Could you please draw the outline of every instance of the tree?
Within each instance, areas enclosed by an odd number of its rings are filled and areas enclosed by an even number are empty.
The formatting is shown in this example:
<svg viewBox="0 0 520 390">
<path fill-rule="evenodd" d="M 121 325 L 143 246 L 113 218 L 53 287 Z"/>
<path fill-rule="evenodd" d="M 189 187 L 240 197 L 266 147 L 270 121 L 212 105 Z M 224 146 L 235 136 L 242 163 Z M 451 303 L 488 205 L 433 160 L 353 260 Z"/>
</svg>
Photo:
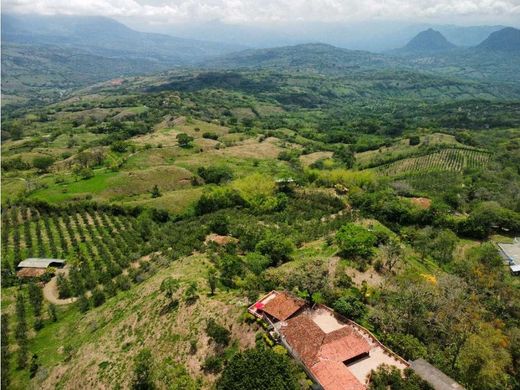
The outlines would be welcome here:
<svg viewBox="0 0 520 390">
<path fill-rule="evenodd" d="M 27 363 L 28 347 L 27 332 L 27 328 L 25 306 L 25 300 L 22 292 L 19 292 L 17 296 L 16 305 L 17 325 L 15 331 L 15 336 L 19 347 L 18 350 L 17 359 L 18 367 L 22 369 L 26 367 Z"/>
<path fill-rule="evenodd" d="M 105 295 L 102 290 L 96 287 L 93 291 L 92 289 L 92 294 L 91 299 L 93 307 L 97 307 L 102 305 L 105 301 L 106 298 Z"/>
<path fill-rule="evenodd" d="M 152 355 L 149 349 L 143 349 L 138 353 L 134 359 L 134 375 L 131 387 L 135 390 L 151 390 L 156 389 L 152 379 Z"/>
<path fill-rule="evenodd" d="M 179 280 L 172 277 L 166 277 L 162 282 L 160 287 L 160 291 L 164 293 L 169 300 L 170 300 L 173 305 L 174 302 L 174 295 L 178 290 L 180 287 L 180 282 Z"/>
<path fill-rule="evenodd" d="M 185 301 L 189 304 L 191 304 L 195 302 L 198 298 L 197 291 L 197 283 L 193 280 L 188 286 L 184 292 L 183 296 Z"/>
<path fill-rule="evenodd" d="M 33 312 L 35 317 L 39 317 L 41 315 L 43 300 L 43 296 L 42 289 L 33 282 L 31 281 L 28 286 L 28 289 L 29 301 L 33 308 Z"/>
<path fill-rule="evenodd" d="M 207 276 L 208 284 L 210 288 L 210 295 L 214 295 L 217 285 L 218 278 L 218 274 L 217 270 L 213 267 L 208 268 Z"/>
<path fill-rule="evenodd" d="M 39 156 L 34 158 L 32 163 L 33 167 L 37 168 L 40 172 L 47 172 L 49 167 L 54 163 L 54 159 L 52 157 L 48 156 Z"/>
<path fill-rule="evenodd" d="M 177 140 L 180 147 L 185 148 L 191 147 L 191 142 L 192 142 L 194 138 L 190 136 L 185 133 L 179 133 L 176 137 Z"/>
<path fill-rule="evenodd" d="M 1 316 L 1 333 L 0 337 L 1 345 L 1 358 L 0 362 L 1 370 L 1 389 L 8 389 L 10 384 L 9 371 L 10 360 L 9 341 L 9 315 L 4 312 Z"/>
<path fill-rule="evenodd" d="M 433 390 L 433 388 L 410 369 L 405 369 L 403 373 L 398 368 L 382 364 L 377 370 L 372 370 L 370 376 L 370 384 L 368 388 L 370 390 Z"/>
<path fill-rule="evenodd" d="M 88 299 L 85 295 L 86 294 L 81 294 L 78 300 L 78 307 L 80 311 L 80 312 L 84 313 L 88 311 L 90 308 L 90 303 Z"/>
<path fill-rule="evenodd" d="M 402 257 L 403 251 L 401 244 L 396 240 L 390 240 L 387 244 L 382 247 L 382 250 L 384 258 L 384 265 L 387 269 L 390 273 L 397 264 L 398 264 Z"/>
<path fill-rule="evenodd" d="M 339 229 L 336 235 L 336 241 L 340 249 L 341 255 L 347 257 L 351 256 L 358 257 L 370 257 L 373 252 L 373 248 L 377 241 L 377 236 L 364 227 L 352 223 L 348 223 Z"/>
<path fill-rule="evenodd" d="M 348 318 L 356 321 L 362 319 L 365 315 L 367 311 L 366 307 L 361 300 L 354 296 L 343 296 L 336 300 L 333 305 L 334 310 Z"/>
<path fill-rule="evenodd" d="M 296 269 L 289 277 L 289 284 L 296 287 L 301 291 L 306 292 L 309 303 L 314 304 L 314 294 L 319 292 L 327 286 L 328 282 L 328 271 L 322 259 L 316 259 L 308 262 L 304 265 Z"/>
<path fill-rule="evenodd" d="M 49 319 L 53 322 L 56 322 L 58 319 L 57 314 L 56 305 L 52 303 L 49 303 L 48 308 Z"/>
<path fill-rule="evenodd" d="M 224 370 L 216 385 L 217 390 L 269 389 L 272 390 L 295 390 L 299 388 L 298 381 L 293 367 L 291 362 L 287 356 L 274 353 L 271 349 L 265 348 L 256 348 L 244 351 L 233 356 L 231 360 Z"/>
<path fill-rule="evenodd" d="M 263 240 L 262 240 L 256 245 L 255 250 L 263 255 L 267 256 L 271 261 L 270 265 L 278 265 L 287 261 L 290 259 L 290 256 L 294 250 L 294 244 L 290 239 L 280 235 L 269 232 Z"/>
<path fill-rule="evenodd" d="M 157 198 L 161 196 L 161 193 L 157 184 L 155 184 L 152 189 L 151 193 L 151 197 L 153 198 Z"/>
</svg>

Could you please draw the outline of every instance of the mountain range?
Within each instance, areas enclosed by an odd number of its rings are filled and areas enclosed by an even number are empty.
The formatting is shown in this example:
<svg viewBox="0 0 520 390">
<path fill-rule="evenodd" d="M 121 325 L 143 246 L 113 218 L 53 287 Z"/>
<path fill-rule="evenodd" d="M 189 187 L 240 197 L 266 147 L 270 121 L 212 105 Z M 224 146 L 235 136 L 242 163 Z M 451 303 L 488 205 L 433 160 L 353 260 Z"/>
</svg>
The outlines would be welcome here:
<svg viewBox="0 0 520 390">
<path fill-rule="evenodd" d="M 120 77 L 149 74 L 176 68 L 237 69 L 242 68 L 261 68 L 282 71 L 312 72 L 341 75 L 350 72 L 362 72 L 374 70 L 402 70 L 418 72 L 433 72 L 446 76 L 461 77 L 467 79 L 487 80 L 518 84 L 517 70 L 520 59 L 520 30 L 509 28 L 494 31 L 484 40 L 477 45 L 469 48 L 460 47 L 451 42 L 439 31 L 429 28 L 417 34 L 402 49 L 384 53 L 347 49 L 321 43 L 308 43 L 270 48 L 246 49 L 242 46 L 175 37 L 163 34 L 139 32 L 111 19 L 102 17 L 50 16 L 26 16 L 2 15 L 2 89 L 3 103 L 53 100 L 76 88 Z M 481 33 L 481 29 L 475 29 L 472 34 Z"/>
</svg>

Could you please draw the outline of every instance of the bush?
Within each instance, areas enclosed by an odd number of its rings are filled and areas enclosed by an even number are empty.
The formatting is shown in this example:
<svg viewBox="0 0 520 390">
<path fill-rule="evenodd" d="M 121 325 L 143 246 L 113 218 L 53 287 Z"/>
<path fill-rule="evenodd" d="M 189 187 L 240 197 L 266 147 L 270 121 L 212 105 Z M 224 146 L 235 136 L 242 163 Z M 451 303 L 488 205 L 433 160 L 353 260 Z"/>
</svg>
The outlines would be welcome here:
<svg viewBox="0 0 520 390">
<path fill-rule="evenodd" d="M 207 356 L 203 363 L 203 367 L 204 371 L 211 373 L 217 373 L 221 371 L 223 364 L 223 357 L 219 355 L 214 355 L 216 356 Z"/>
<path fill-rule="evenodd" d="M 54 159 L 52 157 L 48 156 L 38 156 L 40 157 L 35 157 L 32 162 L 33 167 L 36 168 L 41 172 L 47 172 L 49 167 L 54 163 Z"/>
<path fill-rule="evenodd" d="M 203 138 L 216 140 L 218 139 L 218 135 L 216 133 L 212 132 L 205 132 L 202 134 Z"/>
<path fill-rule="evenodd" d="M 409 144 L 410 146 L 419 145 L 420 143 L 420 137 L 416 135 L 409 137 Z"/>
<path fill-rule="evenodd" d="M 230 168 L 223 166 L 211 166 L 206 168 L 204 167 L 199 167 L 197 172 L 199 176 L 203 178 L 206 183 L 211 184 L 218 184 L 229 181 L 233 178 L 233 174 Z"/>
<path fill-rule="evenodd" d="M 92 296 L 91 298 L 93 307 L 97 307 L 102 305 L 105 301 L 105 294 L 100 289 L 96 288 L 92 291 Z"/>
<path fill-rule="evenodd" d="M 237 206 L 242 206 L 246 203 L 244 201 L 237 191 L 225 188 L 217 188 L 204 192 L 198 201 L 195 206 L 195 210 L 198 215 L 209 213 L 222 209 Z"/>
<path fill-rule="evenodd" d="M 194 138 L 184 133 L 179 133 L 176 137 L 177 140 L 180 147 L 185 148 L 191 147 L 191 144 L 194 139 Z"/>
</svg>

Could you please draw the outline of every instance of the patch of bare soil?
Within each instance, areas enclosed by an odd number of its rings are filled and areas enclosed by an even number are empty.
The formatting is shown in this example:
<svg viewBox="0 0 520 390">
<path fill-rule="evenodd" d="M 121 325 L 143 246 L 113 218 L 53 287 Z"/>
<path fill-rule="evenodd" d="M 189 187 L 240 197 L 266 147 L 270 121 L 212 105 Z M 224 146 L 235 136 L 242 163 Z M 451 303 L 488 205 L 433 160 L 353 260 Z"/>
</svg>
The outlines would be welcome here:
<svg viewBox="0 0 520 390">
<path fill-rule="evenodd" d="M 77 298 L 60 299 L 57 284 L 57 276 L 56 274 L 49 282 L 44 285 L 43 290 L 43 295 L 45 299 L 52 303 L 56 305 L 64 305 L 69 304 L 75 302 Z M 57 274 L 63 274 L 66 275 L 69 269 L 65 268 L 62 270 L 57 270 Z"/>
<path fill-rule="evenodd" d="M 352 279 L 355 284 L 359 286 L 365 281 L 369 287 L 380 287 L 384 281 L 384 277 L 372 269 L 368 269 L 367 271 L 363 272 L 357 270 L 353 268 L 349 268 L 346 272 Z"/>
<path fill-rule="evenodd" d="M 430 208 L 432 202 L 431 199 L 422 197 L 410 197 L 412 198 L 408 198 L 413 204 L 423 209 L 427 209 Z"/>
</svg>

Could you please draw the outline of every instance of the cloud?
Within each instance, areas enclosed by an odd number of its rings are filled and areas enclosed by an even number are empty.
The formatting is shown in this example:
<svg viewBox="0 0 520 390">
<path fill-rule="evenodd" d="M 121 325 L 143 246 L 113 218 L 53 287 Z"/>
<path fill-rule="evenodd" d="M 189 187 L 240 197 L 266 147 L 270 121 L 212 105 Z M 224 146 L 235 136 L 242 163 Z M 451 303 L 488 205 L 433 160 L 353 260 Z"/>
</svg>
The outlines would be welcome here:
<svg viewBox="0 0 520 390">
<path fill-rule="evenodd" d="M 333 22 L 374 19 L 393 20 L 429 20 L 458 17 L 463 17 L 497 20 L 520 17 L 520 0 L 260 0 L 85 0 L 5 0 L 3 4 L 4 10 L 19 13 L 59 14 L 80 15 L 100 15 L 117 18 L 134 18 L 145 19 L 148 23 L 161 24 L 215 20 L 233 23 L 311 21 Z"/>
</svg>

